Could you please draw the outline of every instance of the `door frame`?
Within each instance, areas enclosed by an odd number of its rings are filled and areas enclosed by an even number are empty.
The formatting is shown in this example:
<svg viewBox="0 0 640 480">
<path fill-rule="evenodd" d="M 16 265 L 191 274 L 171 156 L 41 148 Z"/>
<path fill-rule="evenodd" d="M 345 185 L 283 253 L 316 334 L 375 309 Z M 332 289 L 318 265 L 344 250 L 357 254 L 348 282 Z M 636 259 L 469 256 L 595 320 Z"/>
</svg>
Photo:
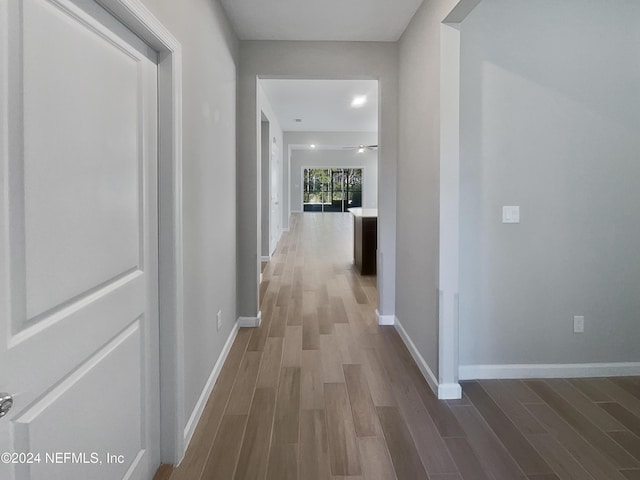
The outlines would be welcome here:
<svg viewBox="0 0 640 480">
<path fill-rule="evenodd" d="M 161 459 L 163 463 L 178 464 L 182 459 L 190 438 L 185 428 L 184 393 L 183 282 L 182 163 L 182 46 L 163 24 L 138 0 L 95 0 L 119 21 L 153 48 L 158 54 L 158 233 L 159 237 L 158 254 L 159 295 L 160 401 L 160 431 Z"/>
</svg>

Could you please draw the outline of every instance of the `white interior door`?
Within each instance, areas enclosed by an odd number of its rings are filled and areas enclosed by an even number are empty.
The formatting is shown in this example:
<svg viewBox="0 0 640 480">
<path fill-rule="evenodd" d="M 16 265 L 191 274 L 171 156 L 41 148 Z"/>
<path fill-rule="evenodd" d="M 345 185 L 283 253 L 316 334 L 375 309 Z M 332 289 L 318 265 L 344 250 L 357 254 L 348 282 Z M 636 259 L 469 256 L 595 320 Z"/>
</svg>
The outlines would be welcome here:
<svg viewBox="0 0 640 480">
<path fill-rule="evenodd" d="M 272 148 L 270 165 L 271 169 L 270 176 L 271 186 L 270 190 L 271 194 L 270 205 L 270 254 L 274 251 L 277 245 L 281 228 L 282 217 L 281 210 L 280 193 L 281 162 L 277 145 L 273 144 Z"/>
<path fill-rule="evenodd" d="M 15 463 L 0 463 L 0 478 L 10 480 L 79 480 L 150 479 L 159 462 L 157 246 L 157 60 L 154 52 L 92 0 L 1 0 L 0 9 L 0 391 L 14 395 L 14 406 L 0 422 L 0 452 L 15 452 Z"/>
</svg>

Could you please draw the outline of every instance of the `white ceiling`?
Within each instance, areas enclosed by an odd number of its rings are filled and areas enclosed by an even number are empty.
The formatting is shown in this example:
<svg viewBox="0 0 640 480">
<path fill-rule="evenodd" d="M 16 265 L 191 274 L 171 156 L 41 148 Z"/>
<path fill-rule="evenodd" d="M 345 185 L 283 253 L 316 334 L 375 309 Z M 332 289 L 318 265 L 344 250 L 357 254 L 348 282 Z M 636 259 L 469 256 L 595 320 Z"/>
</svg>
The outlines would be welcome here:
<svg viewBox="0 0 640 480">
<path fill-rule="evenodd" d="M 424 0 L 220 0 L 241 40 L 367 41 L 397 41 Z"/>
<path fill-rule="evenodd" d="M 378 85 L 376 80 L 268 80 L 262 79 L 260 83 L 271 105 L 283 131 L 348 132 L 377 132 L 378 112 Z M 359 108 L 350 107 L 354 96 L 367 95 L 367 103 Z M 295 122 L 296 118 L 302 119 L 301 123 Z"/>
</svg>

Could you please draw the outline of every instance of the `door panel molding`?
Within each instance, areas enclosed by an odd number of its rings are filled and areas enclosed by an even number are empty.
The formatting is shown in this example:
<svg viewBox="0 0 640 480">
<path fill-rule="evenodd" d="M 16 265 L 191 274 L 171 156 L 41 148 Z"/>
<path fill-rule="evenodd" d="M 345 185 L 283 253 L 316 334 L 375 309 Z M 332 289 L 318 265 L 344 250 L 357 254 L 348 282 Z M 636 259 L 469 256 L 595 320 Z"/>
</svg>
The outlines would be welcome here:
<svg viewBox="0 0 640 480">
<path fill-rule="evenodd" d="M 159 247 L 160 349 L 164 352 L 160 359 L 150 359 L 160 362 L 161 392 L 161 424 L 157 433 L 161 437 L 162 461 L 166 463 L 180 463 L 187 444 L 183 435 L 184 420 L 183 304 L 182 174 L 182 46 L 139 0 L 95 0 L 128 29 L 147 43 L 158 55 L 158 167 Z M 9 90 L 21 83 L 21 69 L 15 67 L 14 49 L 6 47 L 17 38 L 16 25 L 8 20 L 14 17 L 14 8 L 20 8 L 21 1 L 0 2 L 0 24 L 9 28 L 0 28 L 0 105 L 15 112 L 22 112 L 22 96 L 9 96 Z M 22 158 L 22 152 L 15 149 L 23 143 L 20 128 L 8 122 L 8 116 L 0 114 L 0 158 Z M 5 288 L 0 288 L 0 331 L 8 341 L 28 344 L 27 338 L 14 337 L 10 341 L 11 321 L 17 312 L 11 312 L 11 283 L 3 281 Z M 8 207 L 10 166 L 5 164 L 0 167 L 0 232 L 10 232 Z M 0 239 L 0 272 L 10 272 L 12 268 L 9 243 L 24 243 L 24 235 L 20 238 L 11 238 L 7 235 Z M 105 294 L 104 299 L 109 299 L 112 295 L 101 290 L 88 295 Z M 7 443 L 0 438 L 0 450 L 6 450 Z M 77 7 L 87 3 L 83 0 L 72 0 Z M 60 312 L 54 312 L 44 322 L 48 322 Z M 17 125 L 23 124 L 23 118 L 17 118 Z M 131 478 L 135 478 L 135 472 L 130 469 Z M 63 309 L 65 315 L 72 313 Z"/>
</svg>

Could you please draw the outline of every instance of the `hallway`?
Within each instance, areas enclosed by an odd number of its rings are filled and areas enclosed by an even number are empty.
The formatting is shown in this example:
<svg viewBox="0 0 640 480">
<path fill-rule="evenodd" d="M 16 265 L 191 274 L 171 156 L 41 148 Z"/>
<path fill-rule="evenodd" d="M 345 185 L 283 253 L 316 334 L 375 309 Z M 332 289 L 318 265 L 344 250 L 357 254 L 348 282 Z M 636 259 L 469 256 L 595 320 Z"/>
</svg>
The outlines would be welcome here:
<svg viewBox="0 0 640 480">
<path fill-rule="evenodd" d="M 352 219 L 349 214 L 294 214 L 291 232 L 283 235 L 275 255 L 265 270 L 261 291 L 262 326 L 257 329 L 240 329 L 181 466 L 170 475 L 171 480 L 347 479 L 376 480 L 467 480 L 640 479 L 640 449 L 638 445 L 640 418 L 640 385 L 637 378 L 623 379 L 471 382 L 464 385 L 465 397 L 459 401 L 440 402 L 435 398 L 394 328 L 376 325 L 376 277 L 360 277 L 351 268 Z"/>
</svg>

